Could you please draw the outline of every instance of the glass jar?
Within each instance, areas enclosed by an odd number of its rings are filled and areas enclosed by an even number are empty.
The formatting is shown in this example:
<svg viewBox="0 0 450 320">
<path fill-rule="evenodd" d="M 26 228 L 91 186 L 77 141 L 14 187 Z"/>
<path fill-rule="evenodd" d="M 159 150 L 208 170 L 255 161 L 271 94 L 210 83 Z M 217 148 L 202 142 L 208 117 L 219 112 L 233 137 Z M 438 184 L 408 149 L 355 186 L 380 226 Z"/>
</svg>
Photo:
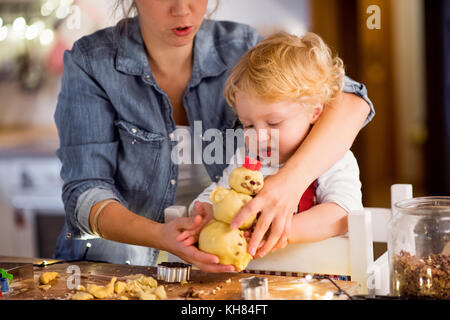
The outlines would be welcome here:
<svg viewBox="0 0 450 320">
<path fill-rule="evenodd" d="M 393 215 L 388 228 L 388 251 L 390 267 L 390 274 L 391 294 L 397 296 L 417 298 L 450 299 L 450 197 L 426 197 L 406 200 L 394 204 Z"/>
</svg>

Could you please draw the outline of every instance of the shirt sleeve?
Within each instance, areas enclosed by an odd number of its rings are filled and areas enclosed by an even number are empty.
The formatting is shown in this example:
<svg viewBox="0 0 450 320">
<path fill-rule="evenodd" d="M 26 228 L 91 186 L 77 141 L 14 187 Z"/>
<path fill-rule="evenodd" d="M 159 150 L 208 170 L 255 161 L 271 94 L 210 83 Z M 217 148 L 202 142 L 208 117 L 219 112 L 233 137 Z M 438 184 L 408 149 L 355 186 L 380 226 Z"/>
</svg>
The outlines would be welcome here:
<svg viewBox="0 0 450 320">
<path fill-rule="evenodd" d="M 118 140 L 114 128 L 114 121 L 116 114 L 106 93 L 93 76 L 92 69 L 83 46 L 76 42 L 71 50 L 64 53 L 64 71 L 61 88 L 54 117 L 58 131 L 60 144 L 57 155 L 62 164 L 60 175 L 63 181 L 62 199 L 65 207 L 67 228 L 73 239 L 80 239 L 91 236 L 86 227 L 87 209 L 84 205 L 79 207 L 78 216 L 76 210 L 78 200 L 81 194 L 93 188 L 100 188 L 111 193 L 124 204 L 126 203 L 114 185 L 114 176 L 117 165 Z M 104 200 L 103 193 L 94 192 L 87 197 L 86 203 L 95 203 Z"/>
<path fill-rule="evenodd" d="M 105 188 L 99 187 L 95 187 L 97 188 L 92 188 L 86 191 L 79 196 L 75 210 L 75 215 L 81 232 L 84 234 L 83 239 L 94 238 L 98 238 L 98 236 L 94 235 L 90 226 L 89 219 L 90 213 L 93 206 L 100 202 L 107 200 L 115 200 L 120 202 L 120 199 L 110 190 Z"/>
<path fill-rule="evenodd" d="M 352 211 L 363 209 L 362 199 L 361 184 L 359 177 L 359 168 L 356 160 L 352 152 L 348 151 L 344 157 L 326 172 L 318 178 L 316 192 L 316 198 L 318 203 L 336 203 L 349 213 Z"/>
<path fill-rule="evenodd" d="M 375 111 L 374 106 L 371 100 L 369 99 L 367 89 L 365 85 L 357 82 L 346 76 L 344 82 L 344 89 L 343 91 L 347 93 L 351 93 L 356 95 L 363 99 L 369 104 L 370 108 L 370 112 L 364 123 L 362 127 L 364 127 L 372 120 L 375 115 Z"/>
</svg>

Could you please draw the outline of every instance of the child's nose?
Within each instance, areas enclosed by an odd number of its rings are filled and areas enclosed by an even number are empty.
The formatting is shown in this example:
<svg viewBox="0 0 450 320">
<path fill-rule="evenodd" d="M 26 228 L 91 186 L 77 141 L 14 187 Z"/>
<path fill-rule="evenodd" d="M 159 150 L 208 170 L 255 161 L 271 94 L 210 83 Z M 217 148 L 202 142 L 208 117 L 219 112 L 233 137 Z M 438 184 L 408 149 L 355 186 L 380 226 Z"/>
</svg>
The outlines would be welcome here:
<svg viewBox="0 0 450 320">
<path fill-rule="evenodd" d="M 267 142 L 270 141 L 270 134 L 268 129 L 258 129 L 257 131 L 257 135 L 259 144 L 261 144 L 265 143 L 267 146 Z"/>
</svg>

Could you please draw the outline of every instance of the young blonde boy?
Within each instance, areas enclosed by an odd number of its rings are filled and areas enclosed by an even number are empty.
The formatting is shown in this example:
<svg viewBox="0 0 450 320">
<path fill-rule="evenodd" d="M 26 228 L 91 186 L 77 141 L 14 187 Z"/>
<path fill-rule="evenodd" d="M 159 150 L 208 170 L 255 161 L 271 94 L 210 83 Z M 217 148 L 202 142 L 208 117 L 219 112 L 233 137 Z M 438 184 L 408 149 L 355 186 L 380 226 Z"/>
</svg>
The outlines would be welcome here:
<svg viewBox="0 0 450 320">
<path fill-rule="evenodd" d="M 244 130 L 254 129 L 257 133 L 258 146 L 267 146 L 257 151 L 266 157 L 276 152 L 281 166 L 295 153 L 326 106 L 342 92 L 345 74 L 342 60 L 332 55 L 330 50 L 319 36 L 310 32 L 301 37 L 281 32 L 268 37 L 242 57 L 231 73 L 225 87 L 225 97 L 238 116 Z M 286 227 L 286 241 L 280 241 L 273 249 L 283 248 L 287 243 L 318 241 L 347 233 L 347 216 L 350 211 L 362 209 L 362 198 L 357 161 L 351 151 L 347 151 L 343 158 L 316 180 L 302 197 L 302 201 L 307 200 L 309 194 L 314 203 L 299 203 L 300 214 L 294 214 L 291 224 Z M 212 205 L 208 195 L 218 186 L 229 188 L 228 179 L 230 172 L 241 164 L 244 155 L 237 151 L 231 165 L 224 170 L 222 178 L 204 190 L 192 204 L 190 208 L 191 214 L 204 216 L 202 226 L 212 217 Z M 188 244 L 196 242 L 200 228 L 182 233 L 178 239 Z M 274 173 L 279 168 L 266 164 L 260 169 L 265 177 Z M 271 135 L 276 133 L 279 137 L 278 145 L 271 145 Z M 268 253 L 257 251 L 249 254 L 261 257 Z M 262 241 L 258 248 L 262 247 Z"/>
</svg>

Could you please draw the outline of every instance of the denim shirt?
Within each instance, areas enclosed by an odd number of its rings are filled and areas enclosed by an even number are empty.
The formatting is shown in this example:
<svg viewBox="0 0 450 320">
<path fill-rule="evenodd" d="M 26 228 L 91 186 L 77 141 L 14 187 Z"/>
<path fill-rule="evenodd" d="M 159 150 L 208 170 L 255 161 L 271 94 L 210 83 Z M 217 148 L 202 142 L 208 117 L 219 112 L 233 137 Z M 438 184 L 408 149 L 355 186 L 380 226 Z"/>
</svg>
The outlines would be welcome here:
<svg viewBox="0 0 450 320">
<path fill-rule="evenodd" d="M 129 22 L 126 30 L 118 25 L 98 31 L 75 42 L 73 48 L 64 54 L 64 73 L 55 116 L 60 142 L 57 155 L 62 163 L 61 176 L 64 182 L 62 196 L 66 213 L 65 225 L 58 239 L 55 258 L 67 260 L 92 260 L 123 264 L 127 261 L 134 265 L 154 265 L 159 254 L 156 249 L 120 243 L 95 237 L 89 227 L 89 211 L 94 204 L 107 199 L 116 199 L 133 212 L 157 222 L 164 222 L 164 209 L 174 204 L 177 187 L 178 167 L 171 160 L 171 153 L 176 144 L 172 134 L 176 128 L 168 95 L 156 83 L 148 62 L 138 18 L 132 18 Z M 241 56 L 263 39 L 251 26 L 231 22 L 204 20 L 194 40 L 193 68 L 191 77 L 184 94 L 183 101 L 190 126 L 196 121 L 202 121 L 203 132 L 213 127 L 222 131 L 239 127 L 239 121 L 223 97 L 223 88 L 228 75 Z M 365 124 L 371 120 L 374 115 L 373 105 L 368 98 L 365 86 L 346 77 L 344 91 L 356 94 L 367 101 L 372 110 Z M 204 165 L 212 181 L 217 182 L 227 165 L 225 160 L 223 165 L 218 164 Z M 91 245 L 86 255 L 86 238 Z"/>
</svg>

